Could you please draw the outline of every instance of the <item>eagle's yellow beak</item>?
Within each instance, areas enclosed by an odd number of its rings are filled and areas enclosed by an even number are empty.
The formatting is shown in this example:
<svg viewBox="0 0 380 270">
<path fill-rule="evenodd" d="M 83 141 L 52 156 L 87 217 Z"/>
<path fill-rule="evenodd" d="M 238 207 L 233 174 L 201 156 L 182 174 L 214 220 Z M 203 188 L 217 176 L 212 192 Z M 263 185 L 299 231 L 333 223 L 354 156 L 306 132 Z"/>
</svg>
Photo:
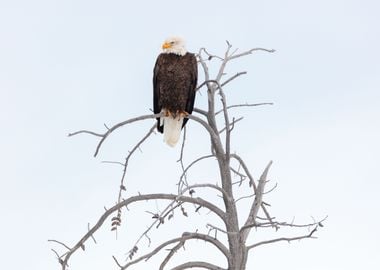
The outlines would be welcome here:
<svg viewBox="0 0 380 270">
<path fill-rule="evenodd" d="M 162 45 L 162 49 L 167 49 L 171 47 L 171 44 L 167 42 L 166 42 Z"/>
</svg>

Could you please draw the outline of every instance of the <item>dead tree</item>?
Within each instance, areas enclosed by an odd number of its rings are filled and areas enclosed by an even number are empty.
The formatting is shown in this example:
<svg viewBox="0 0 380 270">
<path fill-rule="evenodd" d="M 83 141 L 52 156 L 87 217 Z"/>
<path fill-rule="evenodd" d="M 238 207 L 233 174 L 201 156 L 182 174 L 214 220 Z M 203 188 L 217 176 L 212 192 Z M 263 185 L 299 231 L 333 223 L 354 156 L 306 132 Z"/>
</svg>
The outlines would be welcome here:
<svg viewBox="0 0 380 270">
<path fill-rule="evenodd" d="M 63 270 L 67 269 L 70 258 L 92 238 L 96 232 L 104 226 L 106 220 L 111 220 L 113 230 L 117 230 L 121 223 L 121 213 L 135 202 L 157 200 L 167 201 L 167 206 L 160 214 L 152 213 L 153 222 L 141 235 L 128 253 L 127 263 L 122 264 L 117 258 L 112 256 L 119 270 L 127 269 L 131 266 L 142 262 L 165 250 L 169 249 L 168 254 L 160 264 L 159 269 L 167 269 L 167 264 L 179 249 L 184 246 L 185 242 L 195 239 L 200 239 L 217 248 L 226 259 L 227 265 L 222 266 L 204 261 L 191 261 L 175 266 L 172 270 L 186 269 L 195 267 L 213 270 L 219 269 L 240 270 L 246 269 L 247 260 L 250 251 L 259 246 L 282 241 L 293 241 L 308 238 L 313 238 L 317 228 L 322 226 L 324 219 L 306 224 L 295 224 L 291 222 L 278 221 L 269 214 L 269 206 L 262 197 L 269 191 L 265 189 L 268 179 L 268 174 L 273 161 L 270 161 L 258 179 L 254 178 L 242 157 L 231 151 L 231 139 L 232 131 L 243 118 L 231 119 L 230 110 L 236 107 L 248 107 L 272 104 L 268 103 L 238 104 L 228 105 L 224 88 L 228 84 L 247 72 L 239 72 L 226 79 L 225 66 L 232 61 L 260 51 L 271 53 L 275 51 L 262 48 L 255 48 L 242 52 L 232 51 L 232 47 L 227 41 L 227 46 L 224 56 L 213 55 L 203 48 L 199 50 L 198 60 L 204 74 L 204 82 L 199 85 L 197 90 L 206 89 L 208 105 L 205 109 L 195 108 L 193 114 L 187 117 L 202 126 L 209 135 L 211 148 L 208 155 L 198 157 L 186 166 L 182 160 L 186 138 L 184 133 L 180 157 L 182 173 L 179 177 L 177 193 L 173 194 L 158 193 L 152 194 L 139 194 L 129 197 L 124 197 L 126 174 L 129 160 L 140 146 L 155 132 L 155 123 L 127 155 L 125 162 L 121 163 L 123 170 L 117 204 L 104 212 L 99 218 L 96 224 L 71 247 L 57 240 L 48 240 L 65 248 L 65 252 L 59 253 L 53 249 Z M 206 232 L 184 232 L 180 235 L 162 243 L 146 254 L 138 255 L 138 244 L 153 228 L 157 228 L 166 221 L 171 219 L 174 209 L 180 209 L 186 215 L 183 205 L 188 203 L 195 205 L 197 211 L 201 208 L 206 208 L 221 220 L 223 227 L 217 227 L 209 223 Z M 215 158 L 219 173 L 219 180 L 217 184 L 207 183 L 191 184 L 186 180 L 186 176 L 192 166 L 208 158 Z M 248 238 L 252 229 L 269 228 L 273 228 L 276 234 L 281 227 L 288 227 L 307 230 L 294 237 L 278 237 L 254 243 Z M 88 134 L 99 137 L 100 141 L 97 145 L 94 156 L 98 154 L 104 141 L 114 132 L 127 125 L 146 120 L 153 120 L 161 114 L 148 114 L 124 121 L 109 128 L 103 133 L 98 133 L 86 130 L 77 131 L 68 135 Z M 223 209 L 205 198 L 194 196 L 195 190 L 206 188 L 218 194 L 222 201 Z M 250 200 L 250 211 L 243 224 L 239 224 L 237 202 L 242 199 Z M 251 196 L 236 197 L 236 187 L 241 187 L 245 182 L 251 191 Z M 220 66 L 215 78 L 210 78 L 209 61 L 220 61 Z M 220 239 L 217 234 L 211 235 L 212 231 L 225 234 L 225 240 Z M 234 176 L 238 176 L 239 180 L 234 182 Z"/>
</svg>

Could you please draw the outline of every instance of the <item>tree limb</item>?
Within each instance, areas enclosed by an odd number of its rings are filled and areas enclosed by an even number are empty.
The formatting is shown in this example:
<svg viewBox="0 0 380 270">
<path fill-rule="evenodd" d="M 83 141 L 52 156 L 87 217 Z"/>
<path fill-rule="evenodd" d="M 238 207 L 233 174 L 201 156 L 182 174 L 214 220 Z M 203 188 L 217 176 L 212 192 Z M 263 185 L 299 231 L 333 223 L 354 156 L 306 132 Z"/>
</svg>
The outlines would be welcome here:
<svg viewBox="0 0 380 270">
<path fill-rule="evenodd" d="M 285 222 L 257 222 L 243 226 L 241 229 L 242 230 L 249 227 L 261 227 L 263 228 L 268 227 L 272 227 L 274 226 L 279 228 L 280 227 L 289 227 L 302 228 L 306 228 L 314 226 L 321 226 L 322 222 L 324 222 L 327 218 L 327 216 L 321 220 L 306 224 L 297 224 Z"/>
<path fill-rule="evenodd" d="M 233 55 L 228 58 L 228 60 L 232 60 L 237 58 L 251 54 L 256 51 L 263 51 L 271 53 L 275 52 L 275 50 L 273 49 L 258 48 L 255 48 L 251 49 L 247 51 L 243 52 L 239 54 Z"/>
<path fill-rule="evenodd" d="M 128 263 L 121 267 L 121 270 L 124 270 L 133 265 L 143 260 L 148 260 L 159 252 L 164 248 L 171 244 L 178 243 L 176 246 L 178 248 L 171 249 L 171 251 L 165 259 L 161 265 L 160 270 L 164 267 L 174 254 L 176 250 L 178 250 L 186 241 L 194 239 L 198 239 L 203 240 L 213 245 L 222 252 L 227 259 L 231 256 L 228 250 L 222 243 L 216 239 L 204 234 L 198 233 L 194 233 L 186 232 L 180 237 L 174 238 L 164 242 L 158 246 L 150 252 Z"/>
<path fill-rule="evenodd" d="M 172 270 L 182 270 L 195 267 L 207 269 L 212 270 L 227 270 L 227 269 L 219 267 L 219 266 L 209 263 L 200 261 L 191 261 L 193 262 L 188 262 L 177 266 L 171 269 Z"/>
<path fill-rule="evenodd" d="M 243 160 L 240 156 L 234 153 L 235 154 L 231 154 L 231 157 L 237 160 L 239 163 L 243 168 L 250 181 L 250 184 L 253 188 L 256 195 L 257 188 L 254 179 L 249 170 L 247 166 Z"/>
<path fill-rule="evenodd" d="M 105 212 L 91 229 L 79 240 L 75 246 L 68 251 L 65 257 L 62 262 L 62 270 L 65 270 L 69 260 L 76 250 L 82 247 L 85 242 L 102 226 L 104 222 L 111 214 L 117 210 L 122 207 L 126 207 L 130 204 L 134 202 L 152 200 L 160 199 L 165 200 L 181 201 L 186 202 L 192 203 L 203 206 L 211 211 L 220 217 L 225 222 L 225 214 L 223 211 L 213 204 L 200 198 L 196 198 L 185 196 L 180 195 L 168 194 L 156 193 L 158 194 L 150 194 L 133 196 L 117 204 Z"/>
<path fill-rule="evenodd" d="M 227 110 L 228 109 L 239 107 L 251 107 L 258 106 L 269 105 L 273 105 L 273 103 L 265 102 L 267 103 L 257 103 L 249 104 L 247 103 L 243 104 L 239 104 L 227 106 Z M 223 109 L 220 110 L 216 112 L 215 111 L 215 115 L 219 114 L 219 113 L 223 112 Z"/>
<path fill-rule="evenodd" d="M 137 246 L 140 241 L 144 236 L 147 237 L 147 233 L 158 223 L 157 228 L 160 224 L 160 221 L 166 217 L 171 212 L 183 203 L 177 203 L 176 207 L 172 205 L 177 202 L 175 201 L 171 201 L 162 212 L 162 214 L 157 217 L 139 237 L 133 246 L 134 247 Z M 182 195 L 196 188 L 202 188 L 207 187 L 215 189 L 219 191 L 225 196 L 227 196 L 227 195 L 223 189 L 218 186 L 213 184 L 209 184 L 205 183 L 206 184 L 196 184 L 188 186 L 184 189 L 183 189 L 179 195 Z M 130 252 L 134 253 L 132 248 Z M 148 237 L 149 242 L 151 241 Z"/>
<path fill-rule="evenodd" d="M 186 241 L 180 241 L 176 246 L 172 248 L 161 264 L 159 270 L 163 270 L 165 266 L 170 260 L 173 256 L 180 248 L 184 246 L 185 242 Z"/>
<path fill-rule="evenodd" d="M 209 123 L 198 117 L 190 114 L 186 117 L 197 122 L 201 124 L 208 132 L 209 133 L 212 144 L 217 149 L 219 153 L 224 153 L 223 148 L 223 147 L 220 141 L 219 136 Z"/>
<path fill-rule="evenodd" d="M 267 177 L 267 175 L 272 164 L 271 160 L 268 165 L 266 167 L 259 180 L 259 182 L 257 188 L 255 192 L 255 198 L 250 210 L 250 212 L 247 218 L 244 226 L 245 226 L 249 224 L 254 223 L 258 212 L 262 204 L 262 198 Z M 247 228 L 242 227 L 245 228 L 240 230 L 241 236 L 242 241 L 245 242 L 246 241 L 250 231 L 250 228 L 245 227 Z"/>
<path fill-rule="evenodd" d="M 142 144 L 154 131 L 156 127 L 156 124 L 154 124 L 147 133 L 132 149 L 129 153 L 124 162 L 123 167 L 124 167 L 122 177 L 120 183 L 120 188 L 118 198 L 118 202 L 122 201 L 121 200 L 121 195 L 124 185 L 125 187 L 124 182 L 125 178 L 129 160 L 133 154 L 137 149 L 139 149 Z"/>
<path fill-rule="evenodd" d="M 228 127 L 231 131 L 232 129 L 233 128 L 235 124 L 244 119 L 244 117 L 239 117 L 239 118 L 235 120 L 234 118 L 231 124 L 230 122 L 230 126 Z M 219 129 L 219 134 L 220 134 L 227 130 L 226 126 L 225 128 L 224 126 L 220 131 Z M 230 156 L 231 158 L 231 155 Z"/>
<path fill-rule="evenodd" d="M 282 241 L 292 242 L 290 241 L 300 240 L 308 238 L 316 238 L 312 235 L 318 230 L 316 229 L 320 226 L 317 225 L 309 234 L 296 237 L 284 237 L 268 240 L 259 242 L 255 244 L 248 246 L 247 247 L 248 250 L 255 248 L 262 245 L 269 244 Z"/>
<path fill-rule="evenodd" d="M 123 126 L 131 123 L 148 119 L 152 119 L 157 118 L 161 116 L 161 113 L 157 113 L 159 114 L 155 114 L 145 115 L 129 119 L 121 122 L 108 129 L 104 134 L 99 134 L 91 131 L 83 130 L 72 133 L 71 133 L 67 136 L 72 136 L 84 133 L 90 134 L 96 136 L 98 136 L 102 138 L 99 142 L 96 148 L 96 150 L 94 154 L 94 157 L 96 157 L 100 149 L 100 148 L 108 136 L 117 129 Z"/>
<path fill-rule="evenodd" d="M 194 107 L 193 112 L 196 112 L 207 117 L 207 113 L 208 115 L 207 111 L 197 108 L 195 108 Z"/>
<path fill-rule="evenodd" d="M 183 171 L 181 177 L 180 175 L 180 180 L 182 180 L 182 179 L 189 169 L 194 165 L 200 161 L 204 159 L 211 158 L 211 157 L 215 157 L 216 156 L 212 154 L 210 155 L 203 156 L 201 157 L 196 159 L 189 164 Z"/>
<path fill-rule="evenodd" d="M 244 75 L 248 73 L 245 71 L 243 72 L 239 72 L 234 75 L 222 83 L 221 86 L 223 86 L 227 84 L 238 77 L 242 75 Z"/>
</svg>

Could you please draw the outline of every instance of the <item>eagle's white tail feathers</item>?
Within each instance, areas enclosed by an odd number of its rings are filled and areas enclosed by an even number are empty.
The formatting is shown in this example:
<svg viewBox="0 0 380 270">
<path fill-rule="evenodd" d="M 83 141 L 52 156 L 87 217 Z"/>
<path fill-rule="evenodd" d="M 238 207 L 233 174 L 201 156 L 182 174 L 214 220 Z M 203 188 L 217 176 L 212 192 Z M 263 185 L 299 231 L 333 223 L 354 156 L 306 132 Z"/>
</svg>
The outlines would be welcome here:
<svg viewBox="0 0 380 270">
<path fill-rule="evenodd" d="M 180 137 L 181 130 L 184 118 L 180 116 L 178 116 L 175 118 L 169 116 L 167 117 L 163 117 L 164 133 L 164 140 L 169 146 L 174 147 L 177 143 Z"/>
</svg>

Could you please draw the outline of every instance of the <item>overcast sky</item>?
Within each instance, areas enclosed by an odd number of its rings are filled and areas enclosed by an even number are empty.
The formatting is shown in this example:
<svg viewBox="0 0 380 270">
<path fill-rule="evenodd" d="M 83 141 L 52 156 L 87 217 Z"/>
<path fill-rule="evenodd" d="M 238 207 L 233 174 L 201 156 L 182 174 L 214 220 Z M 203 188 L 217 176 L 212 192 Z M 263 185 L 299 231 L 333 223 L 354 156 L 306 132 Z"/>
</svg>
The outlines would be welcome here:
<svg viewBox="0 0 380 270">
<path fill-rule="evenodd" d="M 279 185 L 266 199 L 274 216 L 287 221 L 310 222 L 314 218 L 330 216 L 318 233 L 318 239 L 264 246 L 251 253 L 247 269 L 300 269 L 324 270 L 379 269 L 379 229 L 380 75 L 380 4 L 375 0 L 267 1 L 88 1 L 84 0 L 52 1 L 0 0 L 0 237 L 1 265 L 3 269 L 61 269 L 51 249 L 64 250 L 47 239 L 57 239 L 71 246 L 86 232 L 88 222 L 94 224 L 102 212 L 116 201 L 121 170 L 118 166 L 100 163 L 105 160 L 122 161 L 128 151 L 154 122 L 148 121 L 124 128 L 108 139 L 98 158 L 92 156 L 98 139 L 90 136 L 67 137 L 68 133 L 79 129 L 104 130 L 103 124 L 111 125 L 123 120 L 150 112 L 152 105 L 152 69 L 162 43 L 167 36 L 180 35 L 186 39 L 188 50 L 195 52 L 204 47 L 216 54 L 223 54 L 227 40 L 241 51 L 256 47 L 276 49 L 274 54 L 258 52 L 234 63 L 225 70 L 231 75 L 246 70 L 247 75 L 231 83 L 225 92 L 230 103 L 273 102 L 274 106 L 232 111 L 234 116 L 245 116 L 234 130 L 233 149 L 245 159 L 256 178 L 270 160 L 274 160 L 270 185 Z M 150 138 L 131 162 L 127 185 L 128 194 L 159 192 L 175 193 L 179 169 L 177 161 L 180 149 L 167 147 L 159 134 Z M 151 205 L 133 206 L 123 220 L 122 235 L 117 241 L 108 224 L 96 236 L 99 244 L 87 243 L 85 252 L 80 251 L 73 256 L 69 269 L 117 269 L 110 255 L 115 255 L 122 260 L 141 232 L 152 221 L 146 211 L 163 210 L 164 204 Z M 192 206 L 187 206 L 190 216 L 186 218 L 180 216 L 151 234 L 153 248 L 166 237 L 177 237 L 182 230 L 205 230 L 204 223 L 210 217 L 205 210 L 203 217 L 193 213 Z M 207 135 L 196 123 L 189 123 L 186 163 L 198 155 L 208 154 Z M 192 183 L 215 182 L 217 178 L 211 167 L 213 163 L 197 167 L 190 176 Z M 188 260 L 191 253 L 226 266 L 215 251 L 200 252 L 189 248 L 177 254 L 178 261 Z M 204 107 L 206 96 L 197 95 L 196 107 Z M 153 262 L 133 269 L 156 269 Z M 280 230 L 274 237 L 298 234 Z M 250 242 L 267 236 L 256 233 Z M 140 245 L 142 252 L 149 245 L 143 241 Z"/>
</svg>

